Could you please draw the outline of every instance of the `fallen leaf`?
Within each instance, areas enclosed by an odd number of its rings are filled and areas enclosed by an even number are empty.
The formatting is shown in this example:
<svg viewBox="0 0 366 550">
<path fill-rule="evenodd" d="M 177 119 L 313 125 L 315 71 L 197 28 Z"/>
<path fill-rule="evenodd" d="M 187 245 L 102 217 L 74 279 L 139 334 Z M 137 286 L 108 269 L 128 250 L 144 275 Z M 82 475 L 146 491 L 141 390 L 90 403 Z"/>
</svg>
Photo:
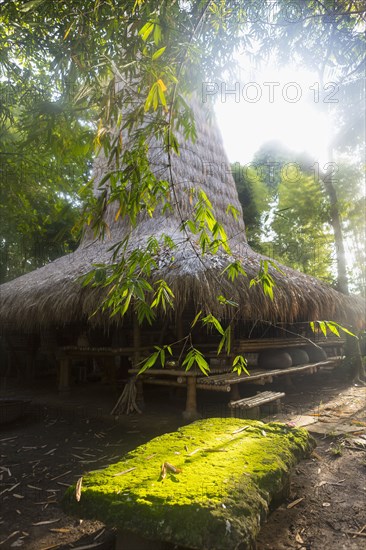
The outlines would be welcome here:
<svg viewBox="0 0 366 550">
<path fill-rule="evenodd" d="M 167 462 L 164 463 L 166 470 L 167 470 L 175 474 L 177 473 L 181 473 L 182 471 L 181 469 L 177 468 L 171 464 Z"/>
<path fill-rule="evenodd" d="M 93 543 L 91 544 L 74 547 L 74 550 L 89 550 L 100 547 L 100 543 L 98 541 L 97 543 Z"/>
<path fill-rule="evenodd" d="M 113 475 L 114 477 L 123 475 L 132 471 L 136 469 L 136 467 L 133 467 L 128 469 Z"/>
<path fill-rule="evenodd" d="M 0 491 L 0 495 L 1 495 L 6 492 L 10 492 L 14 490 L 14 489 L 20 485 L 20 482 L 17 483 L 12 486 L 12 487 L 5 489 L 1 492 Z"/>
<path fill-rule="evenodd" d="M 24 542 L 24 537 L 20 537 L 20 538 L 13 542 L 10 546 L 12 548 L 20 547 L 23 546 Z"/>
<path fill-rule="evenodd" d="M 81 497 L 81 493 L 82 483 L 83 477 L 82 476 L 77 480 L 75 492 L 75 497 L 78 502 L 80 501 Z"/>
<path fill-rule="evenodd" d="M 287 505 L 287 509 L 290 509 L 294 507 L 302 501 L 304 500 L 304 497 L 300 497 L 302 498 L 299 498 Z"/>
<path fill-rule="evenodd" d="M 38 522 L 34 523 L 31 524 L 34 526 L 47 525 L 55 523 L 61 520 L 60 519 L 59 517 L 58 519 L 43 521 Z"/>
<path fill-rule="evenodd" d="M 52 449 L 49 451 L 45 453 L 44 452 L 44 456 L 52 454 L 57 450 L 57 448 L 53 448 L 55 449 Z"/>
<path fill-rule="evenodd" d="M 198 448 L 188 454 L 188 456 L 192 456 L 201 450 L 202 449 Z"/>
<path fill-rule="evenodd" d="M 6 542 L 11 538 L 18 534 L 20 531 L 18 530 L 13 532 L 12 532 L 7 538 L 0 542 L 0 545 L 4 544 Z"/>
<path fill-rule="evenodd" d="M 320 482 L 318 483 L 320 484 L 316 484 L 315 487 L 321 487 L 326 484 L 327 484 L 327 481 L 322 481 Z"/>
<path fill-rule="evenodd" d="M 310 455 L 318 460 L 323 460 L 323 459 L 319 454 L 314 451 L 311 453 L 312 454 Z"/>
<path fill-rule="evenodd" d="M 249 426 L 245 426 L 236 430 L 231 433 L 233 435 L 241 432 L 249 428 Z"/>
<path fill-rule="evenodd" d="M 55 477 L 51 478 L 51 481 L 57 480 L 58 479 L 72 472 L 71 471 L 71 470 L 68 471 L 63 473 Z"/>
</svg>

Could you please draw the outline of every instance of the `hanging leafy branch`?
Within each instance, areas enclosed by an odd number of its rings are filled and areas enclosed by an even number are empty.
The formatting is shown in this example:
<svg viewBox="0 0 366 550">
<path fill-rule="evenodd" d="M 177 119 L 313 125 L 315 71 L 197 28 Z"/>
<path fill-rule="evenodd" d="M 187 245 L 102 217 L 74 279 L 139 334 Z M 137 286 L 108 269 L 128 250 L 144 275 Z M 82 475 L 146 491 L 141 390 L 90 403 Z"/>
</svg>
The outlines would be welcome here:
<svg viewBox="0 0 366 550">
<path fill-rule="evenodd" d="M 340 338 L 340 331 L 353 337 L 358 338 L 356 335 L 343 326 L 333 321 L 316 321 L 314 322 L 310 322 L 310 327 L 313 332 L 316 333 L 318 328 L 326 338 L 328 329 L 330 332 Z"/>
<path fill-rule="evenodd" d="M 271 267 L 277 271 L 284 275 L 284 272 L 280 268 L 277 263 L 271 260 L 260 260 L 260 267 L 258 275 L 250 281 L 249 287 L 257 285 L 261 285 L 263 289 L 264 294 L 273 300 L 274 296 L 273 291 L 274 291 L 275 283 L 273 276 L 269 272 L 269 267 Z"/>
<path fill-rule="evenodd" d="M 138 374 L 142 374 L 144 372 L 148 369 L 154 366 L 159 360 L 161 365 L 164 368 L 166 360 L 166 356 L 172 356 L 173 354 L 171 346 L 167 345 L 162 347 L 154 346 L 155 351 L 143 362 L 143 366 L 140 369 Z"/>
</svg>

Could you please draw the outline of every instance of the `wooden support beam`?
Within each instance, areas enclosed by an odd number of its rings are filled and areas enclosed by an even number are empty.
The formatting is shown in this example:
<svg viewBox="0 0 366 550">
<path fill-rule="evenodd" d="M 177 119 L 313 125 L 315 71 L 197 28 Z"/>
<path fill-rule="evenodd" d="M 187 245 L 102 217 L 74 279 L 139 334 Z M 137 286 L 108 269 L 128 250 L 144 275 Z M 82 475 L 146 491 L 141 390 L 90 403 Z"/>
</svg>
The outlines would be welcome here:
<svg viewBox="0 0 366 550">
<path fill-rule="evenodd" d="M 59 387 L 58 385 L 59 392 L 64 394 L 70 392 L 70 358 L 62 356 L 59 360 Z"/>
<path fill-rule="evenodd" d="M 230 397 L 231 401 L 233 401 L 240 400 L 241 396 L 240 397 L 239 386 L 238 384 L 235 384 L 231 386 Z"/>
<path fill-rule="evenodd" d="M 187 377 L 187 391 L 186 408 L 183 413 L 183 417 L 187 420 L 191 421 L 199 418 L 200 416 L 197 410 L 197 406 L 196 377 Z"/>
</svg>

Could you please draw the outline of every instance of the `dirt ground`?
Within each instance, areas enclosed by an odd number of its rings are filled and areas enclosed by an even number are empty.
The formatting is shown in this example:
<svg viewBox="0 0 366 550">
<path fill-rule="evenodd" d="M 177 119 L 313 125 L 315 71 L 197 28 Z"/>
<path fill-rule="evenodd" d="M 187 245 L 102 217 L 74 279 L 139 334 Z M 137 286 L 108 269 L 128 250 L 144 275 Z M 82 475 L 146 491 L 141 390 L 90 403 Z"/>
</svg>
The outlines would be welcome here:
<svg viewBox="0 0 366 550">
<path fill-rule="evenodd" d="M 125 417 L 117 421 L 107 415 L 118 395 L 117 390 L 97 385 L 75 388 L 69 398 L 60 398 L 52 388 L 37 386 L 28 391 L 1 388 L 0 395 L 25 395 L 32 398 L 30 413 L 26 418 L 7 425 L 0 425 L 0 549 L 23 548 L 27 550 L 64 550 L 74 548 L 83 549 L 110 550 L 114 549 L 114 532 L 98 522 L 69 517 L 62 511 L 61 498 L 67 486 L 75 482 L 84 472 L 104 467 L 116 461 L 127 451 L 157 435 L 175 429 L 184 423 L 181 414 L 184 396 L 175 396 L 174 400 L 168 400 L 168 393 L 163 389 L 151 388 L 144 414 Z M 296 377 L 294 389 L 287 389 L 282 414 L 273 419 L 283 420 L 306 426 L 316 439 L 317 447 L 311 458 L 300 463 L 293 473 L 290 498 L 271 514 L 258 539 L 258 550 L 306 549 L 321 550 L 361 549 L 365 547 L 366 529 L 365 500 L 366 478 L 366 417 L 365 388 L 350 385 L 339 375 L 325 372 L 310 376 Z M 214 397 L 210 391 L 200 397 L 202 417 L 227 414 L 222 396 Z M 126 544 L 125 550 L 141 550 L 135 542 Z"/>
</svg>

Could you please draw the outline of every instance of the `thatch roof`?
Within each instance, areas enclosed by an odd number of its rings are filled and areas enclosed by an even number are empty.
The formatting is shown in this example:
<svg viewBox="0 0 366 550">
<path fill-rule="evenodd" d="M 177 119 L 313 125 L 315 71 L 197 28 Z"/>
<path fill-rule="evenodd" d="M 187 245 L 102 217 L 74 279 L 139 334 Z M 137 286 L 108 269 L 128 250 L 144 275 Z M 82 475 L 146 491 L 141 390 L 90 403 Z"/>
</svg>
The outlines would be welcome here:
<svg viewBox="0 0 366 550">
<path fill-rule="evenodd" d="M 363 303 L 353 297 L 344 296 L 318 280 L 282 266 L 283 273 L 270 269 L 276 284 L 273 301 L 265 296 L 260 285 L 249 288 L 249 281 L 258 274 L 261 260 L 265 258 L 256 253 L 247 245 L 241 207 L 218 128 L 208 122 L 201 105 L 195 110 L 197 142 L 182 144 L 180 157 L 174 156 L 172 165 L 173 179 L 178 193 L 179 213 L 176 205 L 171 212 L 152 217 L 142 213 L 138 226 L 131 231 L 130 248 L 143 247 L 151 235 L 157 238 L 167 233 L 178 246 L 172 252 L 163 245 L 156 259 L 159 267 L 152 276 L 156 279 L 166 279 L 175 294 L 175 311 L 180 311 L 193 302 L 196 309 L 214 313 L 221 318 L 239 314 L 242 319 L 274 322 L 290 322 L 317 320 L 332 320 L 348 325 L 360 325 L 365 315 Z M 116 208 L 112 204 L 105 213 L 112 237 L 96 241 L 91 232 L 87 232 L 79 248 L 73 253 L 58 259 L 43 267 L 0 286 L 0 327 L 10 325 L 29 330 L 87 320 L 97 309 L 103 293 L 101 288 L 81 287 L 80 277 L 88 272 L 94 263 L 111 263 L 111 249 L 130 229 L 124 220 L 114 221 Z M 189 191 L 192 187 L 204 189 L 213 205 L 216 217 L 225 226 L 234 258 L 242 261 L 247 277 L 241 276 L 232 283 L 221 272 L 233 258 L 222 251 L 202 256 L 193 236 L 190 243 L 181 229 L 181 215 L 189 217 L 192 211 Z M 159 148 L 152 157 L 154 172 L 161 178 L 169 179 L 168 161 Z M 95 162 L 96 187 L 106 169 L 106 161 L 102 155 Z M 221 305 L 217 298 L 220 294 L 237 303 L 239 308 Z M 101 313 L 92 318 L 89 322 L 109 324 L 109 316 Z M 225 211 L 230 203 L 241 213 L 238 221 Z"/>
</svg>

